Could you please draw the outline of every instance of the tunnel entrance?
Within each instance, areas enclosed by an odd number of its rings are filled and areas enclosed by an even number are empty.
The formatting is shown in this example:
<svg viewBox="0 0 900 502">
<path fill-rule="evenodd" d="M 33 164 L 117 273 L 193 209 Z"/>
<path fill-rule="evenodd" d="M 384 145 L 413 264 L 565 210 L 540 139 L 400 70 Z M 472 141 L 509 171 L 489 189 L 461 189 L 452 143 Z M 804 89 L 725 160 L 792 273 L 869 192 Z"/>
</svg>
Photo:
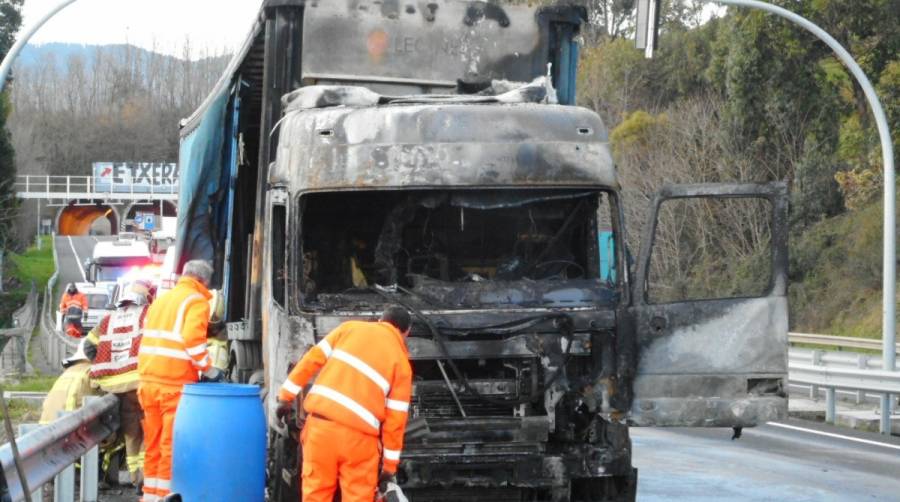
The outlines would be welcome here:
<svg viewBox="0 0 900 502">
<path fill-rule="evenodd" d="M 73 202 L 61 209 L 57 217 L 57 229 L 58 235 L 114 235 L 118 233 L 119 215 L 115 208 L 110 205 Z"/>
<path fill-rule="evenodd" d="M 137 231 L 144 230 L 144 227 L 135 223 L 135 217 L 139 215 L 143 216 L 148 214 L 152 214 L 156 217 L 154 230 L 159 230 L 161 223 L 160 216 L 169 217 L 175 217 L 177 214 L 176 206 L 170 201 L 162 201 L 151 203 L 137 203 L 129 206 L 125 213 L 123 224 L 125 231 Z"/>
</svg>

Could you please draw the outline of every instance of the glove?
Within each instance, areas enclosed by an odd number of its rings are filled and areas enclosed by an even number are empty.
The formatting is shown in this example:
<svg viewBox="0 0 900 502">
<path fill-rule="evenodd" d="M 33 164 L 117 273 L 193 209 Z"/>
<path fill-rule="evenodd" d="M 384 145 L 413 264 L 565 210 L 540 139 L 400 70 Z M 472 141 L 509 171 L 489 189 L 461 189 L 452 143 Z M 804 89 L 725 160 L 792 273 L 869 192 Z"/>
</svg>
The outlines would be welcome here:
<svg viewBox="0 0 900 502">
<path fill-rule="evenodd" d="M 395 477 L 393 473 L 383 472 L 380 475 L 378 481 L 378 492 L 381 494 L 386 494 L 388 487 L 388 483 L 392 482 L 396 483 Z"/>
<path fill-rule="evenodd" d="M 276 416 L 283 421 L 287 421 L 287 418 L 290 417 L 293 412 L 293 401 L 283 401 L 279 400 L 277 404 L 276 412 Z"/>
<path fill-rule="evenodd" d="M 204 371 L 201 377 L 200 382 L 205 383 L 216 383 L 224 381 L 226 375 L 221 370 L 213 366 L 208 370 Z"/>
<path fill-rule="evenodd" d="M 96 359 L 97 355 L 97 346 L 89 341 L 85 341 L 83 348 L 86 357 L 92 362 Z"/>
</svg>

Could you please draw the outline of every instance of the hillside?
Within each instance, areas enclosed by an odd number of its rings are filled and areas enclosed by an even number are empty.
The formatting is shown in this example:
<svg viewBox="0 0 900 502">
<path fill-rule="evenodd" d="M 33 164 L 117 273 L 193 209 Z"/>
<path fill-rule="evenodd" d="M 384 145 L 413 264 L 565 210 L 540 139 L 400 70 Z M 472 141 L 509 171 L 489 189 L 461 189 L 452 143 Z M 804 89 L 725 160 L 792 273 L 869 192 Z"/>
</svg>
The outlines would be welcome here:
<svg viewBox="0 0 900 502">
<path fill-rule="evenodd" d="M 790 285 L 791 325 L 795 331 L 858 337 L 880 338 L 881 330 L 882 219 L 884 214 L 880 203 L 873 203 L 863 208 L 821 221 L 792 240 L 790 261 L 791 269 Z"/>
<path fill-rule="evenodd" d="M 130 45 L 110 45 L 47 44 L 38 46 L 28 46 L 15 67 L 9 102 L 12 109 L 7 122 L 16 156 L 16 168 L 19 174 L 57 174 L 88 175 L 92 162 L 100 160 L 158 162 L 173 162 L 177 160 L 179 140 L 179 122 L 196 109 L 220 77 L 231 57 L 227 54 L 195 60 L 185 60 Z M 17 232 L 20 240 L 28 241 L 34 230 L 34 204 L 24 204 L 21 209 Z"/>
<path fill-rule="evenodd" d="M 96 64 L 99 56 L 118 58 L 129 57 L 139 61 L 160 60 L 174 62 L 182 62 L 181 58 L 155 52 L 129 44 L 92 45 L 52 42 L 43 44 L 26 44 L 15 63 L 18 68 L 35 68 L 41 64 L 52 60 L 60 71 L 67 71 L 69 62 L 77 59 L 89 68 Z M 220 59 L 228 56 L 214 55 L 206 58 L 200 58 L 197 62 L 201 63 L 205 59 Z"/>
</svg>

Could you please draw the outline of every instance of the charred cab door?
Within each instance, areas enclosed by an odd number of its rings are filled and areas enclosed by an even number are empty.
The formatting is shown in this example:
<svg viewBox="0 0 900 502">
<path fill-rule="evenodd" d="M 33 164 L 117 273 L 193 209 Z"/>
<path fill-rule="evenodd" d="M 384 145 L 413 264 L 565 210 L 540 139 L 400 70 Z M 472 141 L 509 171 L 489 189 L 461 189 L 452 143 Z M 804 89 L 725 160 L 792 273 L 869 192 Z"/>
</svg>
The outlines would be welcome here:
<svg viewBox="0 0 900 502">
<path fill-rule="evenodd" d="M 634 286 L 632 313 L 635 319 L 639 360 L 634 382 L 634 398 L 630 418 L 634 426 L 749 426 L 786 417 L 787 339 L 788 320 L 787 289 L 787 187 L 785 183 L 760 184 L 712 184 L 667 186 L 657 194 L 643 233 Z"/>
</svg>

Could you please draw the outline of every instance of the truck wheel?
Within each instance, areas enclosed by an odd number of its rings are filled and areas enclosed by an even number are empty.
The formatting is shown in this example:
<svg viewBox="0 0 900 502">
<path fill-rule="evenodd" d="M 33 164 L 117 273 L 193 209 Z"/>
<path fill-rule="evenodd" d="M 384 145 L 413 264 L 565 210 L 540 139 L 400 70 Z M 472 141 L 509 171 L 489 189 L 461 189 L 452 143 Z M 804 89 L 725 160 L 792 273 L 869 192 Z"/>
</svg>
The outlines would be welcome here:
<svg viewBox="0 0 900 502">
<path fill-rule="evenodd" d="M 247 382 L 255 371 L 262 368 L 261 346 L 259 342 L 251 341 L 236 340 L 232 342 L 232 359 L 234 362 L 234 366 L 232 370 L 232 380 L 243 383 Z"/>
<path fill-rule="evenodd" d="M 637 470 L 633 468 L 632 475 L 626 475 L 592 478 L 573 479 L 572 484 L 572 502 L 634 502 L 636 498 L 637 476 Z"/>
</svg>

